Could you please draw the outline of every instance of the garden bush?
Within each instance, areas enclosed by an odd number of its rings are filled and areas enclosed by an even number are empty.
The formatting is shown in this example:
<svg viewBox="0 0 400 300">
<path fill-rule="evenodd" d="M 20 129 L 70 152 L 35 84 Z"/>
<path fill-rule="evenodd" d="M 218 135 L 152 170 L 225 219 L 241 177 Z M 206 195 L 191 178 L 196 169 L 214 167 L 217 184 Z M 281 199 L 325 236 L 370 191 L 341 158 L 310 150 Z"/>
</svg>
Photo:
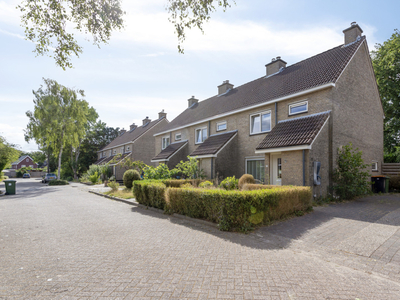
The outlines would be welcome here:
<svg viewBox="0 0 400 300">
<path fill-rule="evenodd" d="M 139 180 L 141 179 L 140 176 L 139 172 L 136 170 L 131 169 L 126 171 L 125 172 L 123 176 L 123 182 L 126 188 L 131 189 L 133 185 L 133 181 Z"/>
<path fill-rule="evenodd" d="M 49 185 L 48 183 L 49 186 L 64 185 L 68 185 L 69 183 L 65 180 L 61 180 L 55 179 L 57 180 L 53 180 L 49 181 Z"/>
<path fill-rule="evenodd" d="M 262 189 L 270 189 L 279 187 L 283 188 L 290 187 L 288 186 L 284 186 L 270 185 L 252 184 L 244 184 L 242 188 L 243 191 L 259 190 Z"/>
<path fill-rule="evenodd" d="M 362 158 L 362 152 L 357 149 L 359 148 L 353 149 L 352 143 L 349 144 L 337 149 L 337 166 L 334 170 L 333 175 L 333 180 L 335 184 L 333 187 L 335 194 L 340 200 L 349 200 L 354 198 L 357 196 L 366 194 L 371 192 L 370 172 L 365 172 L 370 165 L 365 164 Z"/>
<path fill-rule="evenodd" d="M 112 191 L 116 191 L 118 190 L 120 185 L 115 181 L 111 181 L 106 185 L 109 187 L 110 187 Z"/>
<path fill-rule="evenodd" d="M 224 188 L 226 190 L 231 190 L 238 189 L 238 179 L 235 178 L 235 176 L 231 176 L 233 177 L 228 177 L 223 180 L 220 185 L 220 187 Z"/>
<path fill-rule="evenodd" d="M 255 180 L 253 176 L 250 174 L 245 174 L 241 176 L 238 182 L 238 185 L 239 189 L 242 189 L 244 184 L 255 184 Z"/>
<path fill-rule="evenodd" d="M 400 191 L 400 176 L 396 175 L 398 176 L 391 176 L 389 180 L 389 189 L 391 190 L 395 190 Z"/>
<path fill-rule="evenodd" d="M 214 187 L 213 183 L 210 181 L 203 181 L 205 182 L 201 182 L 199 185 L 200 188 L 207 188 Z"/>
<path fill-rule="evenodd" d="M 100 177 L 97 172 L 97 170 L 93 175 L 89 175 L 89 181 L 94 184 L 95 184 L 99 181 Z"/>
<path fill-rule="evenodd" d="M 138 203 L 148 206 L 163 209 L 165 208 L 165 197 L 166 185 L 160 181 L 152 180 L 143 180 L 139 181 L 133 181 L 133 193 Z"/>
</svg>

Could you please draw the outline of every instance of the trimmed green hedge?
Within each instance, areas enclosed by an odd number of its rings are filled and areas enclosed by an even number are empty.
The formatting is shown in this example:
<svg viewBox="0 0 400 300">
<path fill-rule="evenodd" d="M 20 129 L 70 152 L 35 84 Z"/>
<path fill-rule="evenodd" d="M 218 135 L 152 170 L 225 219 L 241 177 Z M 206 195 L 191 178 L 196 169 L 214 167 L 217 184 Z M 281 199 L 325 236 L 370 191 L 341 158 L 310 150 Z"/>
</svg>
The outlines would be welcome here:
<svg viewBox="0 0 400 300">
<path fill-rule="evenodd" d="M 165 205 L 165 197 L 166 185 L 160 181 L 156 180 L 143 180 L 139 181 L 133 181 L 133 193 L 135 197 L 137 202 L 144 205 L 157 208 L 164 209 Z"/>
<path fill-rule="evenodd" d="M 68 185 L 69 183 L 67 181 L 63 180 L 56 180 L 58 179 L 49 181 L 49 185 L 48 183 L 49 186 L 58 185 Z"/>
<path fill-rule="evenodd" d="M 312 193 L 310 187 L 299 187 L 289 186 L 277 187 L 248 191 L 237 191 L 239 190 L 228 191 L 220 189 L 198 189 L 189 187 L 181 188 L 172 187 L 168 188 L 164 181 L 138 181 L 134 183 L 133 191 L 137 201 L 144 205 L 163 209 L 168 213 L 179 213 L 190 217 L 208 220 L 219 224 L 220 230 L 237 230 L 246 231 L 252 228 L 257 224 L 279 219 L 287 215 L 300 211 L 308 210 L 311 206 Z"/>
</svg>

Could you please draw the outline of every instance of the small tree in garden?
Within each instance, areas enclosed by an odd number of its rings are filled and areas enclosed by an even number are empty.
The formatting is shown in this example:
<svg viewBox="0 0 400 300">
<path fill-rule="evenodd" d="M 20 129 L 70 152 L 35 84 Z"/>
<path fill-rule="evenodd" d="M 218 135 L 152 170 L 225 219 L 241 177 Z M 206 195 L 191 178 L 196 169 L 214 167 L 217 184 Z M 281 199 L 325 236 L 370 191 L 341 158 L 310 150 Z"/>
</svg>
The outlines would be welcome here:
<svg viewBox="0 0 400 300">
<path fill-rule="evenodd" d="M 349 144 L 337 149 L 337 166 L 333 173 L 333 179 L 334 183 L 333 189 L 337 197 L 341 200 L 347 200 L 355 198 L 357 196 L 367 194 L 371 189 L 369 180 L 370 174 L 365 171 L 369 165 L 365 164 L 362 158 L 362 151 L 359 151 L 358 148 L 354 149 L 352 143 Z"/>
<path fill-rule="evenodd" d="M 188 156 L 188 160 L 186 161 L 182 161 L 175 166 L 177 167 L 170 172 L 174 174 L 178 174 L 180 173 L 184 175 L 187 178 L 193 179 L 204 178 L 204 172 L 203 170 L 199 168 L 198 162 L 196 157 L 192 157 Z"/>
<path fill-rule="evenodd" d="M 144 178 L 147 179 L 167 179 L 171 178 L 171 172 L 166 164 L 160 163 L 159 166 L 155 167 L 151 166 L 146 166 L 144 169 Z"/>
</svg>

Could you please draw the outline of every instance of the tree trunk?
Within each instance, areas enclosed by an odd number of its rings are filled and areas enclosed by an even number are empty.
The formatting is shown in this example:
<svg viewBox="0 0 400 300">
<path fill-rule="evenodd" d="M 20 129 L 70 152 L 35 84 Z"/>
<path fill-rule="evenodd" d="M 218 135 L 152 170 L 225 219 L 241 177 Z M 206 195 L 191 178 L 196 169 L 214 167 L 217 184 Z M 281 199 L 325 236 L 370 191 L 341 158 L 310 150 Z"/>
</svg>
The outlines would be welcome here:
<svg viewBox="0 0 400 300">
<path fill-rule="evenodd" d="M 47 173 L 50 173 L 50 149 L 51 148 L 47 147 Z"/>
<path fill-rule="evenodd" d="M 61 138 L 60 137 L 61 144 L 58 160 L 58 172 L 57 176 L 60 181 L 61 162 L 63 147 L 63 143 L 64 131 L 62 131 Z"/>
<path fill-rule="evenodd" d="M 77 180 L 78 178 L 77 174 L 78 164 L 78 160 L 80 153 L 80 147 L 81 143 L 80 141 L 77 150 L 76 148 L 75 158 L 75 162 L 73 170 L 74 174 L 74 179 Z"/>
</svg>

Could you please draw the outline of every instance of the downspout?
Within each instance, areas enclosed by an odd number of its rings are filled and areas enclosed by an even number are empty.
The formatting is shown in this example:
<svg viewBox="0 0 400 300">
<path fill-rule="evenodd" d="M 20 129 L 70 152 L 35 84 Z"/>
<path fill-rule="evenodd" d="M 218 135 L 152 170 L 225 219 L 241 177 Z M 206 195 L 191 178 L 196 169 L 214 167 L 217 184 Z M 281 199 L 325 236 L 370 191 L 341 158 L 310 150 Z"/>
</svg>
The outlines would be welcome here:
<svg viewBox="0 0 400 300">
<path fill-rule="evenodd" d="M 275 125 L 279 124 L 278 123 L 277 107 L 277 102 L 275 102 Z"/>
<path fill-rule="evenodd" d="M 208 124 L 208 137 L 210 137 L 211 133 L 211 121 L 209 121 Z"/>
<path fill-rule="evenodd" d="M 213 165 L 214 159 L 215 158 L 211 157 L 211 179 L 215 179 L 213 177 Z"/>
<path fill-rule="evenodd" d="M 303 186 L 305 186 L 305 151 L 303 148 Z"/>
</svg>

